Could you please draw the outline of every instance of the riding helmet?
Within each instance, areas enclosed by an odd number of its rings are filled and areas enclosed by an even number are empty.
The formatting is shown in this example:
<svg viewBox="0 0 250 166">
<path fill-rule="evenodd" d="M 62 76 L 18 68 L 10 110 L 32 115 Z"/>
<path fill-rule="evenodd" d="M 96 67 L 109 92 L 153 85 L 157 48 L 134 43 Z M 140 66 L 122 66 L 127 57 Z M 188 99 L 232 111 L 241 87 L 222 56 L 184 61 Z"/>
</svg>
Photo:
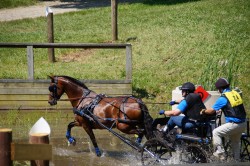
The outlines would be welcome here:
<svg viewBox="0 0 250 166">
<path fill-rule="evenodd" d="M 181 90 L 185 90 L 189 92 L 190 93 L 194 92 L 195 90 L 195 85 L 194 84 L 190 82 L 185 82 L 187 83 L 184 83 L 180 89 Z"/>
<path fill-rule="evenodd" d="M 223 78 L 219 78 L 216 82 L 215 85 L 217 89 L 224 89 L 228 87 L 229 87 L 230 84 L 229 83 L 227 79 Z"/>
</svg>

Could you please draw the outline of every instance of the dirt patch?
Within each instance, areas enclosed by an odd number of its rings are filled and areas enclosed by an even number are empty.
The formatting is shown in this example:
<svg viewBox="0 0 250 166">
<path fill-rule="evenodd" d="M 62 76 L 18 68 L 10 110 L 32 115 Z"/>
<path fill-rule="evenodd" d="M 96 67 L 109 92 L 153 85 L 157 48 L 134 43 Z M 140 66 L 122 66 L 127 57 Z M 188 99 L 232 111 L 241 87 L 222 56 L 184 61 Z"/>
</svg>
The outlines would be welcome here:
<svg viewBox="0 0 250 166">
<path fill-rule="evenodd" d="M 81 50 L 74 52 L 69 53 L 64 55 L 63 56 L 58 58 L 58 61 L 65 62 L 79 62 L 86 61 L 87 57 L 91 56 L 93 54 L 94 50 L 92 49 L 81 49 Z"/>
</svg>

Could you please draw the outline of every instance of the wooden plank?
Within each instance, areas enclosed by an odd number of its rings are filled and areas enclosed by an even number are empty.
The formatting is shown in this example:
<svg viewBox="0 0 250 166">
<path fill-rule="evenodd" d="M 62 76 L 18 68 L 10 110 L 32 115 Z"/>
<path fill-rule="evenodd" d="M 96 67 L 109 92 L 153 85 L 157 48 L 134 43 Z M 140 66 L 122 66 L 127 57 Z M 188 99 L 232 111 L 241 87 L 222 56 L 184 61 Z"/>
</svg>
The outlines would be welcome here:
<svg viewBox="0 0 250 166">
<path fill-rule="evenodd" d="M 121 43 L 5 43 L 1 42 L 0 45 L 0 47 L 9 48 L 25 48 L 28 46 L 32 46 L 35 48 L 94 48 L 98 49 L 103 48 L 111 49 L 112 48 L 118 48 L 116 49 L 126 48 L 126 46 L 131 46 L 131 44 Z"/>
<path fill-rule="evenodd" d="M 36 95 L 28 94 L 0 94 L 0 101 L 28 101 L 26 100 L 31 101 L 44 101 L 48 100 L 49 96 L 47 93 L 46 95 L 40 94 L 34 94 Z M 62 99 L 67 98 L 67 97 L 68 96 L 64 95 L 61 97 Z"/>
<path fill-rule="evenodd" d="M 34 78 L 34 59 L 33 46 L 27 46 L 27 56 L 28 70 L 28 78 L 29 80 L 33 80 Z"/>
<path fill-rule="evenodd" d="M 132 81 L 130 80 L 79 80 L 82 82 L 87 85 L 88 84 L 131 84 Z M 44 80 L 46 79 L 32 80 L 16 79 L 0 79 L 0 83 L 9 83 L 7 84 L 12 83 L 35 83 L 33 84 L 42 83 L 48 83 L 46 84 L 50 83 L 50 80 L 48 79 Z"/>
<path fill-rule="evenodd" d="M 21 87 L 34 88 L 32 87 L 37 88 L 48 88 L 49 86 L 49 82 L 42 83 L 40 82 L 35 83 L 33 82 L 3 82 L 0 81 L 0 87 L 3 88 Z M 85 83 L 85 84 L 90 90 L 93 87 L 112 87 L 110 86 L 115 87 L 130 87 L 131 85 L 131 83 Z"/>
<path fill-rule="evenodd" d="M 126 79 L 131 80 L 132 80 L 132 46 L 127 46 L 126 49 Z"/>
<path fill-rule="evenodd" d="M 24 110 L 25 109 L 34 109 L 32 110 L 39 109 L 44 109 L 48 110 L 55 109 L 59 110 L 60 109 L 70 109 L 71 105 L 69 101 L 60 101 L 56 107 L 51 107 L 48 103 L 48 98 L 49 93 L 48 88 L 49 84 L 49 80 L 41 80 L 34 82 L 27 80 L 17 80 L 13 82 L 9 82 L 6 80 L 0 80 L 0 110 L 20 109 Z M 86 82 L 87 87 L 91 90 L 99 94 L 100 93 L 115 97 L 116 96 L 132 96 L 132 87 L 131 82 L 124 81 L 120 81 L 116 82 L 114 81 L 98 80 L 97 83 Z M 60 99 L 66 99 L 68 98 L 65 93 Z"/>
<path fill-rule="evenodd" d="M 46 89 L 44 88 L 21 88 L 14 87 L 10 88 L 4 88 L 0 89 L 0 94 L 49 94 L 49 92 L 47 88 Z"/>
<path fill-rule="evenodd" d="M 45 107 L 50 108 L 48 107 L 52 107 L 48 104 L 48 101 L 31 101 L 27 100 L 29 101 L 0 101 L 0 107 L 3 106 L 8 106 L 8 105 L 12 107 L 14 106 L 18 107 L 27 106 Z M 70 102 L 68 101 L 57 101 L 59 102 L 58 105 L 61 106 L 71 106 Z"/>
<path fill-rule="evenodd" d="M 92 90 L 96 92 L 97 93 L 103 93 L 109 95 L 127 95 L 132 94 L 132 90 L 131 86 L 128 85 L 124 86 L 123 85 L 117 86 L 106 85 L 104 86 L 98 86 L 90 88 L 90 90 Z M 9 88 L 5 87 L 6 88 L 0 88 L 0 94 L 4 94 L 8 95 L 13 94 L 24 94 L 22 95 L 35 94 L 48 95 L 49 93 L 47 86 L 46 88 L 41 87 L 31 88 L 32 87 L 26 88 L 22 87 L 22 88 L 17 87 L 13 87 Z"/>
<path fill-rule="evenodd" d="M 14 160 L 52 160 L 52 145 L 48 144 L 27 144 L 11 143 L 11 159 Z"/>
</svg>

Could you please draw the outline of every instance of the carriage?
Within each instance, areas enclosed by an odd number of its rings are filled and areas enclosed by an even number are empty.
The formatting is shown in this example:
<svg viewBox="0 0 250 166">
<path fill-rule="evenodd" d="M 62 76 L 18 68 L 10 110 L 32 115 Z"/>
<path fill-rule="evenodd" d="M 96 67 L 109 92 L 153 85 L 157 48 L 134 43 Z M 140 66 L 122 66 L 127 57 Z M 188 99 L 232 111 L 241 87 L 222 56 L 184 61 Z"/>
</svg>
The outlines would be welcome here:
<svg viewBox="0 0 250 166">
<path fill-rule="evenodd" d="M 183 132 L 179 128 L 175 128 L 166 135 L 162 135 L 161 128 L 167 123 L 168 117 L 155 119 L 153 125 L 153 129 L 155 134 L 155 138 L 146 141 L 142 149 L 141 156 L 143 165 L 154 165 L 158 163 L 161 165 L 171 164 L 175 164 L 172 160 L 173 156 L 178 156 L 178 163 L 184 164 L 189 163 L 189 164 L 196 163 L 207 163 L 219 160 L 213 157 L 212 134 L 212 130 L 217 126 L 221 126 L 221 114 L 217 114 L 214 119 L 207 122 L 197 123 L 196 127 L 187 131 Z M 242 133 L 241 140 L 240 158 L 241 162 L 250 162 L 250 146 L 249 123 L 249 118 L 247 121 L 247 129 L 245 133 Z M 223 162 L 229 162 L 233 160 L 232 155 L 230 140 L 223 138 L 223 144 L 226 154 L 225 158 Z M 149 155 L 148 151 L 154 154 Z M 150 157 L 153 155 L 158 157 Z"/>
<path fill-rule="evenodd" d="M 93 129 L 106 129 L 132 148 L 141 153 L 141 157 L 142 165 L 160 165 L 175 164 L 174 158 L 178 157 L 178 163 L 206 163 L 212 161 L 212 129 L 217 123 L 216 119 L 211 121 L 199 123 L 196 128 L 189 131 L 182 132 L 179 128 L 175 128 L 167 133 L 169 134 L 165 134 L 160 130 L 168 122 L 168 117 L 152 119 L 146 106 L 140 99 L 130 96 L 126 96 L 110 97 L 103 94 L 98 94 L 90 90 L 81 82 L 71 77 L 65 76 L 50 76 L 51 82 L 49 88 L 50 94 L 48 103 L 51 105 L 56 105 L 62 94 L 66 93 L 71 104 L 75 115 L 75 120 L 69 124 L 66 134 L 69 144 L 76 145 L 76 139 L 71 136 L 71 129 L 75 126 L 82 126 L 89 136 L 95 149 L 96 155 L 101 157 L 101 152 L 97 144 L 93 131 Z M 248 122 L 247 132 L 242 134 L 241 143 L 241 157 L 242 161 L 250 161 L 249 123 Z M 128 134 L 137 134 L 138 136 L 136 141 L 129 139 L 114 131 L 113 128 L 116 128 L 122 132 Z M 141 141 L 144 135 L 148 140 L 142 145 Z M 225 148 L 230 147 L 228 143 L 225 143 Z"/>
</svg>

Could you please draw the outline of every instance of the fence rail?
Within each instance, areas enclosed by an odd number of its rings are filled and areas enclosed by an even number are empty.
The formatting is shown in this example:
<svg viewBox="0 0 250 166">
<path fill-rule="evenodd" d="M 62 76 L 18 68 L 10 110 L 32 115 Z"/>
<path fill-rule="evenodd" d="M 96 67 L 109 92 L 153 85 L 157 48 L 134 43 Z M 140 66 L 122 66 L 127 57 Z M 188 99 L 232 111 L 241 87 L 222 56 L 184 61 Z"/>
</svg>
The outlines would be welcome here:
<svg viewBox="0 0 250 166">
<path fill-rule="evenodd" d="M 103 93 L 112 96 L 128 95 L 132 95 L 132 87 L 131 83 L 132 79 L 132 48 L 131 44 L 121 44 L 105 43 L 101 44 L 89 43 L 0 43 L 0 48 L 27 48 L 28 74 L 28 80 L 16 79 L 0 79 L 0 110 L 20 109 L 25 110 L 32 110 L 51 109 L 47 102 L 48 98 L 48 88 L 50 80 L 34 80 L 34 48 L 79 48 L 102 49 L 126 49 L 126 78 L 123 80 L 80 80 L 85 83 L 88 88 L 98 93 Z M 53 109 L 69 109 L 72 107 L 68 101 L 62 101 L 59 106 Z M 66 98 L 66 96 L 62 96 L 62 98 Z"/>
<path fill-rule="evenodd" d="M 33 49 L 36 48 L 81 48 L 102 49 L 126 49 L 126 80 L 131 80 L 132 78 L 132 46 L 131 44 L 127 44 L 107 43 L 81 43 L 0 43 L 0 48 L 25 48 L 27 49 L 28 69 L 28 79 L 30 80 L 34 80 L 34 53 Z"/>
</svg>

